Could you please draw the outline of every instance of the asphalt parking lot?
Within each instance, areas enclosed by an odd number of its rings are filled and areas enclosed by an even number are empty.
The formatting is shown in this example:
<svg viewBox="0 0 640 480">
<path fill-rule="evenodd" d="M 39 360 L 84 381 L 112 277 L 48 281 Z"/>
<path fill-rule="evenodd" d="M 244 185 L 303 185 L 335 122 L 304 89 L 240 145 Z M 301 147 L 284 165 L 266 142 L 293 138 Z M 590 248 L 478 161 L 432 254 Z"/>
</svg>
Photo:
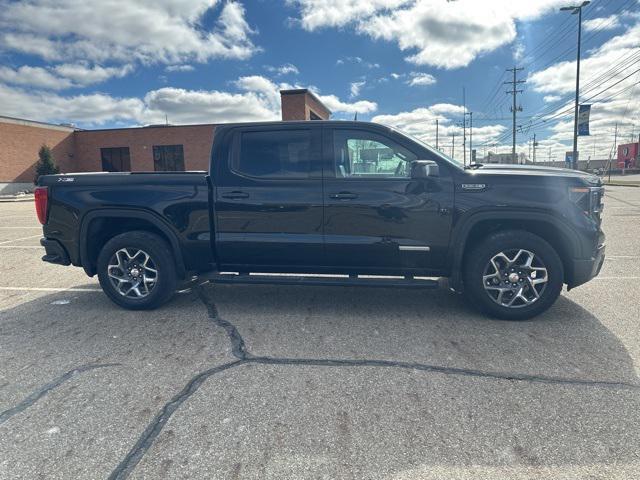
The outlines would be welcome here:
<svg viewBox="0 0 640 480">
<path fill-rule="evenodd" d="M 0 203 L 0 479 L 74 478 L 347 479 L 640 479 L 640 188 L 608 187 L 604 223 L 607 239 L 607 259 L 599 278 L 562 296 L 552 309 L 534 321 L 513 323 L 490 320 L 476 313 L 461 297 L 447 291 L 283 286 L 203 286 L 178 294 L 170 304 L 153 312 L 129 312 L 116 307 L 102 294 L 95 279 L 86 278 L 82 270 L 41 263 L 40 232 L 31 203 Z"/>
</svg>

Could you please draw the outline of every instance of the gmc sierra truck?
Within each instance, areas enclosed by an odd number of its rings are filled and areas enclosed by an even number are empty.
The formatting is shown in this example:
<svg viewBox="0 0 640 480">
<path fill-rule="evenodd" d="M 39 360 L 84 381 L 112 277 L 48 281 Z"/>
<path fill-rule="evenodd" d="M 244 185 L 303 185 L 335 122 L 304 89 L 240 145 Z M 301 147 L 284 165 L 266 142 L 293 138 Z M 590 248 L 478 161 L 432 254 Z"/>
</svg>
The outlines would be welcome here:
<svg viewBox="0 0 640 480">
<path fill-rule="evenodd" d="M 451 289 L 464 294 L 477 308 L 496 318 L 518 320 L 530 318 L 548 309 L 560 294 L 563 284 L 572 289 L 599 274 L 605 251 L 601 215 L 604 190 L 599 177 L 571 170 L 519 165 L 463 165 L 431 147 L 392 128 L 373 123 L 336 121 L 309 121 L 230 124 L 216 128 L 208 172 L 132 173 L 85 173 L 41 176 L 35 192 L 36 210 L 44 231 L 45 262 L 82 267 L 89 276 L 97 275 L 105 294 L 118 305 L 130 309 L 152 309 L 168 301 L 178 286 L 198 278 L 220 283 L 257 283 L 394 286 L 424 288 L 437 287 L 443 278 Z"/>
</svg>

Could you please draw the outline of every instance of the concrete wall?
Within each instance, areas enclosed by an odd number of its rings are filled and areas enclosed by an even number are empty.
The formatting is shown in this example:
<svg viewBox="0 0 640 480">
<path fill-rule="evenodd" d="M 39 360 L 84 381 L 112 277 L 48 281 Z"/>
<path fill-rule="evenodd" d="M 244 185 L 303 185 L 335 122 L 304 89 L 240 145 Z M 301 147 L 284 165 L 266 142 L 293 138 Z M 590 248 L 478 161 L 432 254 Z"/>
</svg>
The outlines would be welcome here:
<svg viewBox="0 0 640 480">
<path fill-rule="evenodd" d="M 185 170 L 208 170 L 211 148 L 213 140 L 215 124 L 180 126 L 166 126 L 119 129 L 79 131 L 75 133 L 75 155 L 79 171 L 102 171 L 100 148 L 129 147 L 131 166 L 131 171 L 154 171 L 153 152 L 153 145 L 183 145 L 185 164 Z"/>
<path fill-rule="evenodd" d="M 38 151 L 44 143 L 51 148 L 54 160 L 62 171 L 71 171 L 75 168 L 73 128 L 44 124 L 16 119 L 0 117 L 0 183 L 18 182 L 23 183 L 33 182 L 35 175 L 35 165 L 38 160 Z"/>
</svg>

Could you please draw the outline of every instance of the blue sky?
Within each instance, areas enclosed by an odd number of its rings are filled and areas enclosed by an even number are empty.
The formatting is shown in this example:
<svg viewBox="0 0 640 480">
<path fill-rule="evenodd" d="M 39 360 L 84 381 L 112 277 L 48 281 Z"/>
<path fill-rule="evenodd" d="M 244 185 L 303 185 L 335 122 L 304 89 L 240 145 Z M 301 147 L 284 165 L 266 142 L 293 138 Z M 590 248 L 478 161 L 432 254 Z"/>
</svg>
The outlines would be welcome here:
<svg viewBox="0 0 640 480">
<path fill-rule="evenodd" d="M 576 17 L 557 9 L 571 3 L 564 0 L 367 0 L 105 0 L 97 3 L 80 0 L 0 0 L 0 114 L 44 121 L 72 123 L 85 128 L 163 123 L 166 115 L 173 124 L 279 119 L 279 88 L 311 87 L 334 113 L 334 118 L 372 120 L 394 125 L 433 144 L 435 140 L 435 119 L 439 119 L 440 144 L 449 152 L 453 133 L 456 137 L 456 157 L 461 156 L 462 87 L 466 89 L 467 109 L 474 112 L 474 144 L 480 155 L 487 150 L 507 152 L 511 141 L 510 98 L 505 92 L 506 68 L 516 65 L 525 67 L 518 77 L 528 80 L 517 102 L 523 106 L 517 140 L 519 151 L 529 155 L 529 141 L 535 132 L 540 143 L 538 158 L 563 158 L 572 136 L 572 91 L 575 80 Z M 640 8 L 638 0 L 594 0 L 584 11 L 583 74 L 584 98 L 592 97 L 592 136 L 579 139 L 582 156 L 606 157 L 612 148 L 615 125 L 623 142 L 640 133 L 640 87 L 634 87 L 640 79 Z"/>
</svg>

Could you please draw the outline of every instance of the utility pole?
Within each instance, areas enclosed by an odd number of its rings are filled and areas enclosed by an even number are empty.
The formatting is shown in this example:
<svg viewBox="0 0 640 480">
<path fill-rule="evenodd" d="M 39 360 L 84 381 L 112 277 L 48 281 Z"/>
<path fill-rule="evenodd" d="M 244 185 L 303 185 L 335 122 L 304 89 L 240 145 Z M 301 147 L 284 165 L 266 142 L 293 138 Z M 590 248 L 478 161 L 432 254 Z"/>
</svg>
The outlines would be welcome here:
<svg viewBox="0 0 640 480">
<path fill-rule="evenodd" d="M 523 68 L 514 67 L 506 70 L 513 73 L 513 80 L 511 81 L 504 82 L 504 84 L 511 84 L 513 89 L 506 92 L 508 94 L 512 94 L 513 100 L 513 104 L 511 110 L 513 115 L 512 134 L 512 161 L 514 164 L 517 163 L 516 154 L 516 115 L 517 111 L 522 111 L 522 107 L 517 105 L 516 101 L 516 97 L 518 93 L 522 93 L 524 91 L 522 89 L 518 89 L 517 86 L 519 84 L 525 83 L 525 80 L 517 80 L 517 72 L 523 70 Z"/>
<path fill-rule="evenodd" d="M 616 150 L 617 138 L 618 125 L 617 121 L 615 125 L 614 140 L 614 145 L 609 157 L 609 183 L 611 180 L 611 171 L 612 157 Z"/>
<path fill-rule="evenodd" d="M 559 8 L 562 11 L 571 11 L 572 15 L 578 14 L 578 26 L 577 49 L 576 81 L 574 119 L 574 125 L 573 148 L 572 156 L 573 170 L 578 168 L 578 148 L 577 144 L 578 140 L 579 99 L 580 77 L 581 38 L 582 8 L 590 4 L 590 1 L 583 1 L 581 5 L 577 5 Z"/>
<path fill-rule="evenodd" d="M 469 132 L 469 146 L 470 144 L 469 152 L 470 150 L 469 163 L 473 163 L 473 150 L 472 135 L 472 131 L 473 125 L 472 118 L 473 112 L 467 112 L 466 115 L 469 115 L 470 121 Z"/>
<path fill-rule="evenodd" d="M 463 165 L 467 166 L 466 165 L 466 117 L 467 113 L 466 108 L 466 96 L 465 87 L 463 87 L 463 142 Z"/>
<path fill-rule="evenodd" d="M 436 148 L 438 151 L 439 131 L 439 122 L 437 118 L 436 120 Z"/>
<path fill-rule="evenodd" d="M 454 158 L 455 160 L 454 154 L 455 136 L 455 132 L 452 132 L 452 136 L 451 153 L 451 158 Z"/>
<path fill-rule="evenodd" d="M 536 135 L 534 132 L 533 141 L 533 162 L 535 165 L 536 161 L 536 148 L 538 145 L 537 141 L 536 140 Z"/>
</svg>

